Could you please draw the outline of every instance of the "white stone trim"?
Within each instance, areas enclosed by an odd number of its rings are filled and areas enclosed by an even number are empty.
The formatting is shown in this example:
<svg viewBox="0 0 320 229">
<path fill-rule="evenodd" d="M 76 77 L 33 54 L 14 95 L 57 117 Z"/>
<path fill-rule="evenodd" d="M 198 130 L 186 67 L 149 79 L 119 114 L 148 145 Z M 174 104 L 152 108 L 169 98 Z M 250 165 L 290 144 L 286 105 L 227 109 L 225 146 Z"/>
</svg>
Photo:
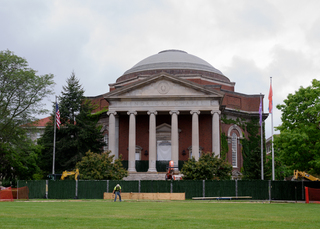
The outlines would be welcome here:
<svg viewBox="0 0 320 229">
<path fill-rule="evenodd" d="M 230 126 L 228 130 L 228 136 L 227 134 L 228 138 L 232 138 L 231 133 L 232 130 L 237 130 L 239 134 L 239 138 L 242 139 L 243 139 L 242 135 L 242 131 L 239 126 L 238 127 L 235 123 L 234 125 Z"/>
</svg>

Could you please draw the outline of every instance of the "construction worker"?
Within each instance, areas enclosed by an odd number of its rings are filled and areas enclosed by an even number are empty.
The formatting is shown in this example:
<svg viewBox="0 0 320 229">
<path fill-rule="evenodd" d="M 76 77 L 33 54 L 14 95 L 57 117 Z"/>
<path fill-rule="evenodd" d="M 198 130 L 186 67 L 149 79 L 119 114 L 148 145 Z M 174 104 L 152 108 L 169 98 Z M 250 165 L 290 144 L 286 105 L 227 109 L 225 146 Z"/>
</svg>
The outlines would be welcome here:
<svg viewBox="0 0 320 229">
<path fill-rule="evenodd" d="M 114 202 L 116 202 L 117 196 L 118 195 L 119 195 L 119 199 L 121 203 L 121 186 L 118 184 L 114 187 L 113 194 L 115 194 L 115 197 Z"/>
</svg>

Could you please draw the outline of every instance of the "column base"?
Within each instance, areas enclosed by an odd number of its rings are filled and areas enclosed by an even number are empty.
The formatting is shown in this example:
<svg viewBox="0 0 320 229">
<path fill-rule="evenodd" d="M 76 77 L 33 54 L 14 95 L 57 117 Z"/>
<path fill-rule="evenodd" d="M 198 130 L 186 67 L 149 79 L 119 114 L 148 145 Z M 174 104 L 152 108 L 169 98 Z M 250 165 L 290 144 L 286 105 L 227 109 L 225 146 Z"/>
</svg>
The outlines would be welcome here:
<svg viewBox="0 0 320 229">
<path fill-rule="evenodd" d="M 173 171 L 179 171 L 179 167 L 178 169 L 179 164 L 178 161 L 174 161 L 174 167 L 177 167 L 173 169 L 175 170 Z"/>
<path fill-rule="evenodd" d="M 156 172 L 158 171 L 154 168 L 150 168 L 149 167 L 148 172 Z"/>
<path fill-rule="evenodd" d="M 126 171 L 131 172 L 137 172 L 135 168 L 128 168 L 128 170 Z"/>
</svg>

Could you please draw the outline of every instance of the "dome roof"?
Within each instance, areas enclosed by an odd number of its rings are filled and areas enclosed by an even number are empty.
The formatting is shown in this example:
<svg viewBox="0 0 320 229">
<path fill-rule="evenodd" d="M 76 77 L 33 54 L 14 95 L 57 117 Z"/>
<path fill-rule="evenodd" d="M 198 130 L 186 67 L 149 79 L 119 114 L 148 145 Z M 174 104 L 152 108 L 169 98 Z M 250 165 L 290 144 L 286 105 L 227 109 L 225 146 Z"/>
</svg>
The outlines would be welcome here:
<svg viewBox="0 0 320 229">
<path fill-rule="evenodd" d="M 215 68 L 207 62 L 200 58 L 196 56 L 186 53 L 188 52 L 177 50 L 167 50 L 159 52 L 158 54 L 156 54 L 148 57 L 139 62 L 127 71 L 121 76 L 116 80 L 116 83 L 120 83 L 134 78 L 138 76 L 151 76 L 163 72 L 180 77 L 187 77 L 191 76 L 200 75 L 208 79 L 214 79 L 214 80 L 226 83 L 230 83 L 230 79 L 224 75 L 222 72 Z"/>
<path fill-rule="evenodd" d="M 177 50 L 165 50 L 144 59 L 125 72 L 123 75 L 125 75 L 137 72 L 152 70 L 180 69 L 197 70 L 211 72 L 218 74 L 223 75 L 222 72 L 215 68 L 207 62 L 198 57 L 187 53 L 188 52 Z"/>
</svg>

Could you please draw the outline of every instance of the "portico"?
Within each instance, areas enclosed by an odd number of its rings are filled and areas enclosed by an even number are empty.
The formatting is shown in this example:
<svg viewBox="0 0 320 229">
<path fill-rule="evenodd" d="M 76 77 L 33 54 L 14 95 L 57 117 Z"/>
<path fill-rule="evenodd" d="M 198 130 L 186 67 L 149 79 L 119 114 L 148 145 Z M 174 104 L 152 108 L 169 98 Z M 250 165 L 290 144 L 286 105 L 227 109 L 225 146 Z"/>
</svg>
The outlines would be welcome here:
<svg viewBox="0 0 320 229">
<path fill-rule="evenodd" d="M 109 109 L 108 113 L 109 117 L 109 150 L 118 158 L 119 154 L 125 154 L 123 145 L 127 145 L 128 172 L 136 172 L 135 163 L 136 155 L 137 138 L 141 138 L 140 134 L 137 130 L 137 126 L 141 128 L 137 122 L 137 117 L 141 115 L 148 118 L 148 125 L 146 129 L 149 135 L 145 135 L 147 139 L 139 139 L 139 142 L 146 141 L 144 150 L 148 151 L 148 157 L 149 165 L 148 172 L 157 172 L 156 165 L 157 160 L 169 159 L 174 161 L 175 165 L 178 165 L 179 157 L 179 146 L 192 146 L 192 156 L 199 161 L 199 152 L 201 135 L 199 131 L 199 117 L 207 117 L 211 114 L 211 136 L 205 136 L 211 143 L 211 149 L 205 149 L 214 153 L 220 156 L 220 109 L 222 100 L 224 96 L 223 92 L 211 89 L 205 87 L 163 72 L 137 82 L 107 93 L 104 97 L 109 102 Z M 163 140 L 157 132 L 157 122 L 161 125 L 165 124 L 168 129 L 167 140 L 167 147 L 159 148 L 156 142 Z M 124 119 L 128 119 L 128 123 L 121 125 L 121 130 L 117 129 L 116 123 L 120 116 Z M 180 117 L 187 121 L 180 129 L 179 122 Z M 186 137 L 190 135 L 189 130 L 191 130 L 191 138 Z M 127 138 L 127 142 L 120 141 Z M 129 136 L 122 136 L 123 133 Z M 123 151 L 119 153 L 119 148 Z M 183 142 L 179 141 L 183 138 Z"/>
</svg>

